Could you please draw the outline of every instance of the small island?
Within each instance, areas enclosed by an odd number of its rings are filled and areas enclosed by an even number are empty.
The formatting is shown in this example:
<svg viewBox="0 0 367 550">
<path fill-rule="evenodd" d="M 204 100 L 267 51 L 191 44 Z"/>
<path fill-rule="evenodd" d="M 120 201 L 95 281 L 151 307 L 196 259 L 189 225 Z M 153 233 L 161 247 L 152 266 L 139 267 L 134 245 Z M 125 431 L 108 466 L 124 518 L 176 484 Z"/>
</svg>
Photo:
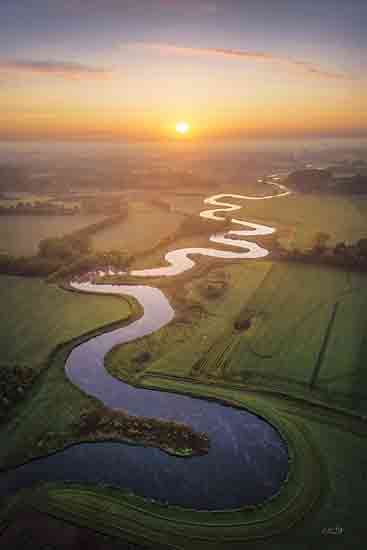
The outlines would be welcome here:
<svg viewBox="0 0 367 550">
<path fill-rule="evenodd" d="M 187 457 L 203 455 L 208 453 L 210 445 L 209 436 L 204 433 L 196 432 L 191 428 L 183 423 L 143 417 L 131 416 L 123 410 L 111 410 L 104 407 L 83 413 L 76 427 L 78 439 L 90 441 L 99 441 L 114 440 L 147 446 L 156 447 L 169 454 L 182 457 Z"/>
</svg>

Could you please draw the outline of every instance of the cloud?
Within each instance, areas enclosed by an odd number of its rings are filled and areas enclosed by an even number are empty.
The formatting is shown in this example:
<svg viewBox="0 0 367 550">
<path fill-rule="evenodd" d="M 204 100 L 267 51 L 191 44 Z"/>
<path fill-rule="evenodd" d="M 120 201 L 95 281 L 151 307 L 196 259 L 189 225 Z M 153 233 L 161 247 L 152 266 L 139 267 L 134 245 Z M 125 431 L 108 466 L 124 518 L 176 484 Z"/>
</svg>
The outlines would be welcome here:
<svg viewBox="0 0 367 550">
<path fill-rule="evenodd" d="M 207 56 L 227 58 L 235 58 L 259 62 L 271 63 L 275 65 L 283 66 L 291 70 L 312 76 L 328 79 L 343 80 L 352 80 L 351 76 L 344 73 L 326 70 L 319 66 L 310 62 L 294 59 L 287 57 L 280 57 L 268 52 L 219 48 L 205 48 L 180 46 L 164 43 L 150 43 L 140 42 L 132 45 L 136 47 L 153 50 L 165 55 L 167 54 L 191 56 Z"/>
<path fill-rule="evenodd" d="M 79 14 L 109 14 L 124 15 L 128 14 L 133 15 L 152 14 L 161 12 L 184 15 L 214 15 L 219 11 L 219 6 L 215 0 L 122 0 L 63 0 L 63 2 L 56 2 L 54 5 L 55 9 Z"/>
<path fill-rule="evenodd" d="M 187 0 L 184 2 L 181 0 L 156 0 L 157 6 L 164 10 L 182 13 L 201 15 L 215 15 L 218 11 L 218 7 L 217 3 L 209 0 Z"/>
<path fill-rule="evenodd" d="M 101 67 L 88 65 L 74 62 L 62 61 L 53 61 L 47 60 L 43 61 L 25 60 L 0 60 L 0 74 L 12 75 L 21 74 L 32 74 L 40 76 L 53 76 L 65 79 L 75 80 L 90 79 L 105 79 L 112 76 L 113 70 Z"/>
</svg>

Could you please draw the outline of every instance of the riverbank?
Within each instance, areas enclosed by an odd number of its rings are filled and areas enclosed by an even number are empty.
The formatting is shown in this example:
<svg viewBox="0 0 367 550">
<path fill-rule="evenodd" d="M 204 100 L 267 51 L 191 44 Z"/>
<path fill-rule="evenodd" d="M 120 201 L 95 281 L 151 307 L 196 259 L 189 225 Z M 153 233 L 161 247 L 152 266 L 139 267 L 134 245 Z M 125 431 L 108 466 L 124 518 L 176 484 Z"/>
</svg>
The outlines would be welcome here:
<svg viewBox="0 0 367 550">
<path fill-rule="evenodd" d="M 170 506 L 110 487 L 97 486 L 93 487 L 79 484 L 47 484 L 32 492 L 22 491 L 22 506 L 29 504 L 34 508 L 86 527 L 91 527 L 107 535 L 124 539 L 136 544 L 143 544 L 147 542 L 155 548 L 163 546 L 185 549 L 190 548 L 224 550 L 229 548 L 240 549 L 245 542 L 265 541 L 268 537 L 283 533 L 296 524 L 318 503 L 322 489 L 322 478 L 323 466 L 317 451 L 311 441 L 308 430 L 302 421 L 267 405 L 266 400 L 238 392 L 235 401 L 229 392 L 215 391 L 215 398 L 225 399 L 228 404 L 247 408 L 260 414 L 275 423 L 289 443 L 289 471 L 286 482 L 273 497 L 258 505 L 244 506 L 237 510 L 197 511 Z M 198 391 L 207 398 L 214 394 L 202 386 Z M 139 531 L 134 527 L 139 523 Z M 14 508 L 13 517 L 17 516 Z"/>
</svg>

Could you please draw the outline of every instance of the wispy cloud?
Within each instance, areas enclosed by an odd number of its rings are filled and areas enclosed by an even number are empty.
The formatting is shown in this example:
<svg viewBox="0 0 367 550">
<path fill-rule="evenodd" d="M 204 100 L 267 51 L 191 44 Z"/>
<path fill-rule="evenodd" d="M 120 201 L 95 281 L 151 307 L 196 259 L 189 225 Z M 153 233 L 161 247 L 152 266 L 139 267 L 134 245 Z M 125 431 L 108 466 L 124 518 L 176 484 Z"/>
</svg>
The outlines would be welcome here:
<svg viewBox="0 0 367 550">
<path fill-rule="evenodd" d="M 120 0 L 64 0 L 61 2 L 60 0 L 53 5 L 54 9 L 68 13 L 85 14 L 83 13 L 108 15 L 109 14 L 122 16 L 127 14 L 132 15 L 152 14 L 162 12 L 183 15 L 200 15 L 207 16 L 214 15 L 221 9 L 217 1 L 213 0 Z"/>
<path fill-rule="evenodd" d="M 155 4 L 162 9 L 175 12 L 192 14 L 201 15 L 215 15 L 218 11 L 218 5 L 216 2 L 209 0 L 187 0 L 184 2 L 181 0 L 155 0 Z"/>
<path fill-rule="evenodd" d="M 327 70 L 311 62 L 285 57 L 277 56 L 269 52 L 220 48 L 208 48 L 180 46 L 164 43 L 151 43 L 139 42 L 134 44 L 130 44 L 130 46 L 152 50 L 166 55 L 171 54 L 175 55 L 194 56 L 207 56 L 227 58 L 236 58 L 258 62 L 263 62 L 286 67 L 290 70 L 296 71 L 311 76 L 328 79 L 345 80 L 352 80 L 351 76 L 345 73 Z"/>
<path fill-rule="evenodd" d="M 0 60 L 0 74 L 12 75 L 17 74 L 31 74 L 41 76 L 53 76 L 65 79 L 77 80 L 86 79 L 101 79 L 110 78 L 114 72 L 112 69 L 73 62 L 45 60 L 46 61 L 22 60 Z"/>
</svg>

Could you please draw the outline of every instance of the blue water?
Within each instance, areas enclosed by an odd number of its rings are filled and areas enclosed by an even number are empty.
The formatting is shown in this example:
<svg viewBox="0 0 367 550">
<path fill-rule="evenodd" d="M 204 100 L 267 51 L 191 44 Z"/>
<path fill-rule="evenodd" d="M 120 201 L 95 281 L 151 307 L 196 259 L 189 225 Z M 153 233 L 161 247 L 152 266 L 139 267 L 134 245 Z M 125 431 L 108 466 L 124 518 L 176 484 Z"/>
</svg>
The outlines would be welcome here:
<svg viewBox="0 0 367 550">
<path fill-rule="evenodd" d="M 286 477 L 288 469 L 288 455 L 286 446 L 279 434 L 270 424 L 249 412 L 202 399 L 170 393 L 136 388 L 115 379 L 104 368 L 104 355 L 118 343 L 131 341 L 142 335 L 150 333 L 167 324 L 175 314 L 168 301 L 160 290 L 146 286 L 131 286 L 92 285 L 85 283 L 83 289 L 101 293 L 131 294 L 144 306 L 144 313 L 141 318 L 127 326 L 89 340 L 74 349 L 66 362 L 66 373 L 70 380 L 87 394 L 93 395 L 113 409 L 123 408 L 130 414 L 180 421 L 189 425 L 195 430 L 208 433 L 210 440 L 210 449 L 208 455 L 188 458 L 177 458 L 153 448 L 116 443 L 80 444 L 51 456 L 36 460 L 0 475 L 0 494 L 7 495 L 41 481 L 69 481 L 93 483 L 107 483 L 162 502 L 197 509 L 228 509 L 262 502 L 277 492 Z"/>
<path fill-rule="evenodd" d="M 41 481 L 68 481 L 110 484 L 159 501 L 196 509 L 228 509 L 261 502 L 277 492 L 286 476 L 288 468 L 288 458 L 286 446 L 275 429 L 266 422 L 250 413 L 215 403 L 184 396 L 168 394 L 149 390 L 135 390 L 143 394 L 136 398 L 136 411 L 146 414 L 156 413 L 189 423 L 194 429 L 209 433 L 211 446 L 208 454 L 200 457 L 184 458 L 173 457 L 155 448 L 128 445 L 119 443 L 102 443 L 80 444 L 51 456 L 36 460 L 0 476 L 0 491 L 2 495 L 10 494 L 19 489 Z M 148 393 L 155 396 L 155 410 L 151 410 Z"/>
</svg>

